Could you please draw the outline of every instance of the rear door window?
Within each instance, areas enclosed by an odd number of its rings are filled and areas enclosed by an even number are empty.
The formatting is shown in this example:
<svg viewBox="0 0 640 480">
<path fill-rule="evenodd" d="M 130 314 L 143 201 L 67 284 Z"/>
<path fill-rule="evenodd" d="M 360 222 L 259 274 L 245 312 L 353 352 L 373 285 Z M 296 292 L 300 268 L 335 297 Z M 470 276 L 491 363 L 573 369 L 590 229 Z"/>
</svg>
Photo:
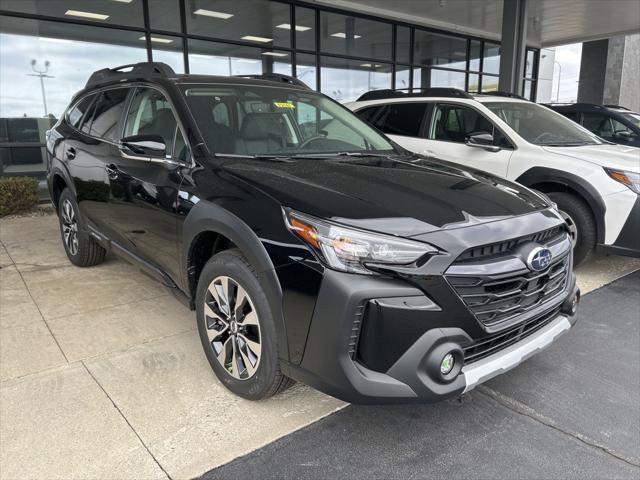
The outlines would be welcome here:
<svg viewBox="0 0 640 480">
<path fill-rule="evenodd" d="M 129 90 L 128 88 L 118 88 L 104 91 L 101 93 L 96 101 L 95 107 L 92 112 L 92 122 L 90 128 L 90 135 L 113 141 L 118 141 L 120 136 L 117 128 L 119 124 Z"/>
<path fill-rule="evenodd" d="M 87 113 L 96 97 L 97 95 L 93 94 L 85 97 L 72 108 L 69 112 L 67 116 L 67 120 L 69 124 L 75 128 L 79 129 L 83 116 Z"/>
<path fill-rule="evenodd" d="M 420 136 L 421 128 L 427 108 L 427 103 L 393 103 L 385 106 L 383 110 L 370 119 L 370 123 L 383 132 L 387 134 L 414 137 Z"/>
</svg>

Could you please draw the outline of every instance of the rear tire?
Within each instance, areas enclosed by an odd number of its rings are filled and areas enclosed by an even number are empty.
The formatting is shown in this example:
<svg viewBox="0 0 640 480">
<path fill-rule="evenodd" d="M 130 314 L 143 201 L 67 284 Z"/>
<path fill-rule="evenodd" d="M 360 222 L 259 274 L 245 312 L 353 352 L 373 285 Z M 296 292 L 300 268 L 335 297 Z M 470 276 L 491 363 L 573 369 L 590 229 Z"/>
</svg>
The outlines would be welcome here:
<svg viewBox="0 0 640 480">
<path fill-rule="evenodd" d="M 547 195 L 558 205 L 558 209 L 569 225 L 571 230 L 575 235 L 573 252 L 574 256 L 574 265 L 578 265 L 588 259 L 592 252 L 595 246 L 597 238 L 597 233 L 595 221 L 590 208 L 582 199 L 575 195 L 564 192 L 552 192 Z"/>
<path fill-rule="evenodd" d="M 87 267 L 94 266 L 103 262 L 107 251 L 92 239 L 87 232 L 76 201 L 74 196 L 69 188 L 65 188 L 61 194 L 58 201 L 58 213 L 61 235 L 64 248 L 68 258 L 75 265 L 81 267 Z"/>
<path fill-rule="evenodd" d="M 259 400 L 267 398 L 285 389 L 292 383 L 281 371 L 278 356 L 277 336 L 274 321 L 266 295 L 253 268 L 238 249 L 225 250 L 211 258 L 202 270 L 197 287 L 196 303 L 198 330 L 206 356 L 215 374 L 225 387 L 237 395 L 250 400 Z"/>
</svg>

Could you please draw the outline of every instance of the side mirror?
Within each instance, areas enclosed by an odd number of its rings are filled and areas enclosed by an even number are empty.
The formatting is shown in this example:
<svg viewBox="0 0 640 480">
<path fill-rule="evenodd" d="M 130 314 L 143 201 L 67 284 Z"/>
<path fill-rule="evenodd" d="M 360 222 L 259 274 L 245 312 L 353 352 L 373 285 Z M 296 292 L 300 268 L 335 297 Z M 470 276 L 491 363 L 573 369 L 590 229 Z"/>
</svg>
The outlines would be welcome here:
<svg viewBox="0 0 640 480">
<path fill-rule="evenodd" d="M 499 151 L 500 147 L 493 145 L 494 139 L 492 134 L 484 132 L 479 132 L 470 134 L 467 138 L 465 142 L 467 146 L 474 147 L 482 148 L 488 151 L 495 152 Z"/>
<path fill-rule="evenodd" d="M 166 147 L 163 137 L 153 134 L 151 135 L 135 135 L 122 138 L 120 142 L 120 149 L 123 156 L 144 157 L 139 159 L 165 159 L 166 155 Z"/>
</svg>

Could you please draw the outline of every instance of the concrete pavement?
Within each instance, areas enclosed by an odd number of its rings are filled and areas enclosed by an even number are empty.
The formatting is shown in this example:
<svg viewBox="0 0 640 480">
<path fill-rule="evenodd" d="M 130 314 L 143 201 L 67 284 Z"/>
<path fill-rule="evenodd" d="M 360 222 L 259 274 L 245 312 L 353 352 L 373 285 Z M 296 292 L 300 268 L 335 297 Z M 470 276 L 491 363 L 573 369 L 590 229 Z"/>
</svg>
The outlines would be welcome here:
<svg viewBox="0 0 640 480">
<path fill-rule="evenodd" d="M 0 479 L 31 478 L 191 478 L 263 446 L 344 407 L 343 403 L 299 384 L 269 401 L 256 403 L 238 399 L 220 386 L 204 357 L 195 328 L 195 316 L 156 283 L 125 262 L 112 258 L 98 267 L 83 269 L 70 265 L 60 243 L 56 216 L 49 216 L 0 220 L 0 448 Z M 640 267 L 640 261 L 606 256 L 580 269 L 579 281 L 584 289 L 594 288 Z"/>
</svg>

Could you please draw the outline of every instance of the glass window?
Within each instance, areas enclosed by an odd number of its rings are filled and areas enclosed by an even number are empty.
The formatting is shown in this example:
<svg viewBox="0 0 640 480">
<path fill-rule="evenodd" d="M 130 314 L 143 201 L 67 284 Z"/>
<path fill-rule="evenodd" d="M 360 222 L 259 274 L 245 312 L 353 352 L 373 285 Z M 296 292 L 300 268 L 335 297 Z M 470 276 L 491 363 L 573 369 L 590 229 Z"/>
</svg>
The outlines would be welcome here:
<svg viewBox="0 0 640 480">
<path fill-rule="evenodd" d="M 385 108 L 375 116 L 370 118 L 369 122 L 383 132 L 392 135 L 396 135 L 418 137 L 420 133 L 420 129 L 427 107 L 427 103 L 392 103 L 385 106 Z"/>
<path fill-rule="evenodd" d="M 316 73 L 316 56 L 310 54 L 296 53 L 296 66 L 297 78 L 314 90 L 317 90 Z"/>
<path fill-rule="evenodd" d="M 189 149 L 180 129 L 177 127 L 176 134 L 173 155 L 173 157 L 175 160 L 187 163 L 189 158 Z"/>
<path fill-rule="evenodd" d="M 528 49 L 527 52 L 526 56 L 525 71 L 525 77 L 528 78 L 533 78 L 534 73 L 535 61 L 536 52 L 533 50 Z"/>
<path fill-rule="evenodd" d="M 401 26 L 396 27 L 396 62 L 406 63 L 410 63 L 411 46 L 410 35 L 410 28 Z"/>
<path fill-rule="evenodd" d="M 477 74 L 469 74 L 468 78 L 468 92 L 473 93 L 478 93 L 479 91 L 479 75 Z"/>
<path fill-rule="evenodd" d="M 85 97 L 74 107 L 69 111 L 67 118 L 68 123 L 76 128 L 79 128 L 82 119 L 84 115 L 89 109 L 92 103 L 95 99 L 97 95 L 90 95 Z"/>
<path fill-rule="evenodd" d="M 315 11 L 309 8 L 297 7 L 295 9 L 295 20 L 296 24 L 295 29 L 296 45 L 296 49 L 315 50 L 316 48 L 315 42 L 316 34 Z"/>
<path fill-rule="evenodd" d="M 321 86 L 322 92 L 341 102 L 353 101 L 367 91 L 391 88 L 391 65 L 374 63 L 366 61 L 351 60 L 331 57 L 321 57 Z"/>
<path fill-rule="evenodd" d="M 289 52 L 264 49 L 198 40 L 189 39 L 189 67 L 191 73 L 229 76 L 234 75 L 246 75 L 268 73 L 279 73 L 291 75 L 291 57 Z"/>
<path fill-rule="evenodd" d="M 498 91 L 499 85 L 499 77 L 484 75 L 482 75 L 482 84 L 481 91 L 484 93 L 488 93 Z"/>
<path fill-rule="evenodd" d="M 59 118 L 75 94 L 83 88 L 91 73 L 106 67 L 147 61 L 144 37 L 140 32 L 126 31 L 89 26 L 40 21 L 18 18 L 0 17 L 0 102 L 3 117 L 41 117 L 47 115 Z M 38 72 L 42 72 L 46 101 L 43 97 Z"/>
<path fill-rule="evenodd" d="M 483 104 L 504 121 L 526 141 L 538 145 L 578 145 L 597 144 L 601 142 L 594 135 L 585 131 L 573 122 L 543 106 L 528 102 L 487 102 Z"/>
<path fill-rule="evenodd" d="M 377 118 L 378 114 L 384 109 L 386 108 L 386 105 L 379 105 L 377 106 L 367 107 L 358 111 L 354 113 L 363 120 L 371 124 L 372 119 Z"/>
<path fill-rule="evenodd" d="M 583 126 L 600 137 L 607 138 L 612 138 L 617 131 L 630 131 L 626 126 L 607 115 L 595 113 L 583 113 Z"/>
<path fill-rule="evenodd" d="M 483 69 L 482 69 L 484 73 L 497 74 L 499 73 L 500 63 L 500 53 L 501 49 L 500 45 L 485 42 L 484 47 Z"/>
<path fill-rule="evenodd" d="M 173 32 L 181 32 L 181 20 L 179 4 L 180 0 L 148 0 L 150 29 L 163 30 Z"/>
<path fill-rule="evenodd" d="M 289 4 L 262 0 L 189 0 L 186 4 L 187 29 L 189 33 L 209 37 L 238 41 L 244 41 L 257 45 L 290 47 L 290 15 Z"/>
<path fill-rule="evenodd" d="M 533 100 L 533 95 L 532 84 L 533 82 L 529 80 L 525 80 L 524 83 L 523 94 L 524 98 L 525 98 L 529 100 Z"/>
<path fill-rule="evenodd" d="M 322 95 L 309 91 L 258 86 L 201 87 L 185 86 L 187 102 L 210 150 L 216 152 L 243 155 L 280 155 L 285 156 L 325 154 L 345 152 L 393 151 L 392 145 L 384 138 L 350 112 Z M 230 126 L 220 124 L 213 114 L 216 104 L 223 102 L 233 113 Z"/>
<path fill-rule="evenodd" d="M 462 38 L 431 33 L 420 29 L 415 29 L 414 38 L 414 63 L 427 66 L 439 66 L 463 70 L 466 70 L 467 46 L 467 40 Z"/>
<path fill-rule="evenodd" d="M 636 113 L 628 112 L 622 112 L 619 114 L 632 124 L 636 126 L 638 128 L 640 128 L 640 114 Z"/>
<path fill-rule="evenodd" d="M 183 41 L 181 37 L 174 37 L 152 33 L 151 35 L 152 55 L 154 61 L 167 63 L 176 73 L 185 73 L 184 65 L 183 46 Z"/>
<path fill-rule="evenodd" d="M 481 46 L 481 42 L 474 40 L 470 40 L 470 54 L 469 69 L 472 71 L 480 71 Z"/>
<path fill-rule="evenodd" d="M 327 12 L 321 12 L 321 51 L 329 53 L 387 60 L 391 60 L 392 34 L 392 25 L 386 23 L 349 16 Z"/>
<path fill-rule="evenodd" d="M 429 134 L 429 139 L 459 143 L 464 143 L 471 134 L 488 133 L 494 137 L 494 145 L 504 148 L 512 148 L 509 142 L 503 134 L 485 117 L 480 113 L 474 109 L 460 105 L 437 105 L 433 118 Z"/>
<path fill-rule="evenodd" d="M 414 68 L 414 88 L 446 87 L 453 88 L 465 89 L 465 80 L 466 76 L 465 72 L 461 72 L 424 68 Z"/>
<path fill-rule="evenodd" d="M 140 88 L 136 92 L 132 100 L 130 108 L 126 118 L 125 131 L 124 137 L 135 135 L 158 135 L 163 138 L 165 143 L 167 152 L 173 151 L 173 141 L 177 124 L 176 120 L 169 103 L 163 94 L 158 90 L 151 88 Z"/>
<path fill-rule="evenodd" d="M 31 14 L 97 22 L 112 25 L 118 25 L 138 27 L 144 27 L 142 0 L 118 1 L 94 1 L 90 2 L 83 0 L 0 0 L 0 10 L 13 11 Z"/>
<path fill-rule="evenodd" d="M 411 69 L 409 66 L 397 65 L 396 67 L 396 71 L 395 88 L 399 90 L 408 90 L 410 87 L 410 81 Z"/>
<path fill-rule="evenodd" d="M 100 93 L 93 109 L 90 130 L 90 135 L 97 137 L 104 138 L 115 142 L 120 140 L 120 133 L 117 129 L 129 90 L 128 88 L 119 88 L 104 91 Z"/>
<path fill-rule="evenodd" d="M 86 114 L 83 116 L 79 126 L 80 131 L 84 133 L 89 134 L 91 125 L 95 111 L 97 95 L 96 97 L 89 107 Z"/>
</svg>

